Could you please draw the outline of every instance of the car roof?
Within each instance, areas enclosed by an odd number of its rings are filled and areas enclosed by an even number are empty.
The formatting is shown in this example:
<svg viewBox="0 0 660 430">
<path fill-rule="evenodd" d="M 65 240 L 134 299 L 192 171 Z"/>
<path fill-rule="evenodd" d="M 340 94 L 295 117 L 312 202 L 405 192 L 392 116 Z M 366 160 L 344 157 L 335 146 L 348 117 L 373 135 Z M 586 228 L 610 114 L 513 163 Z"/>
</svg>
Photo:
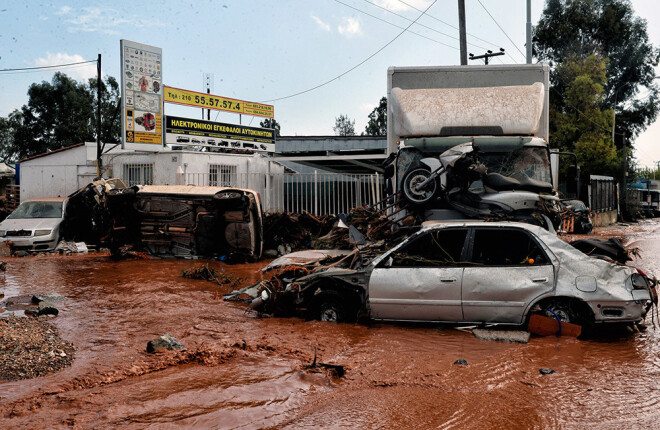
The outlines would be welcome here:
<svg viewBox="0 0 660 430">
<path fill-rule="evenodd" d="M 43 198 L 35 198 L 27 200 L 20 203 L 29 202 L 38 202 L 51 201 L 55 201 L 62 202 L 68 200 L 68 197 L 45 197 Z"/>
<path fill-rule="evenodd" d="M 444 220 L 442 221 L 427 221 L 423 223 L 421 231 L 453 227 L 472 227 L 476 226 L 483 227 L 497 227 L 495 228 L 513 227 L 520 228 L 537 232 L 540 231 L 548 232 L 541 227 L 527 223 L 514 221 L 495 221 L 473 220 Z"/>
</svg>

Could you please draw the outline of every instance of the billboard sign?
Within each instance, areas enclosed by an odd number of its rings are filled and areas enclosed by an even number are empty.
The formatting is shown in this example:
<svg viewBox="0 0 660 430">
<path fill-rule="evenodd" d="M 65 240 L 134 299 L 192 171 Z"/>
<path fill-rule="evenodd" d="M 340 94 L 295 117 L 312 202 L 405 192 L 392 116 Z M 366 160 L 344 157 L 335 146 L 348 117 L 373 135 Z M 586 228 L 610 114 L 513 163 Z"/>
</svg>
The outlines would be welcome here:
<svg viewBox="0 0 660 430">
<path fill-rule="evenodd" d="M 167 86 L 164 89 L 164 101 L 166 102 L 195 107 L 225 111 L 234 113 L 271 118 L 274 118 L 274 106 L 270 105 L 228 98 L 209 94 L 175 88 Z"/>
<path fill-rule="evenodd" d="M 198 146 L 217 147 L 231 149 L 246 149 L 267 152 L 274 152 L 276 131 L 272 129 L 262 128 L 185 118 L 167 115 L 165 124 L 167 144 L 186 146 Z"/>
<path fill-rule="evenodd" d="M 121 66 L 122 114 L 122 133 L 124 145 L 141 144 L 163 145 L 163 132 L 162 128 L 163 108 L 162 61 L 162 49 L 122 39 L 120 43 L 121 51 Z"/>
</svg>

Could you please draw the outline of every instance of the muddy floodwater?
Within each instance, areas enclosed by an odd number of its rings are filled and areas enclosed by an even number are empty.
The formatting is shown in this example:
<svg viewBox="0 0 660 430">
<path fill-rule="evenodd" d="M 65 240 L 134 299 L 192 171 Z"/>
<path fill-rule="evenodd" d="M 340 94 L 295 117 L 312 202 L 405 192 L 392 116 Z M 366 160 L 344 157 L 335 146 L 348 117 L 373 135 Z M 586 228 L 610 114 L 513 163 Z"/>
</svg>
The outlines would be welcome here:
<svg viewBox="0 0 660 430">
<path fill-rule="evenodd" d="M 0 382 L 0 428 L 143 428 L 180 427 L 245 429 L 256 428 L 633 428 L 657 428 L 660 419 L 660 329 L 654 331 L 649 317 L 647 332 L 587 340 L 567 338 L 532 338 L 529 344 L 510 344 L 478 340 L 469 332 L 446 327 L 390 324 L 350 325 L 303 321 L 295 318 L 259 318 L 247 311 L 245 304 L 224 302 L 218 299 L 226 290 L 210 282 L 183 279 L 180 272 L 200 261 L 156 259 L 115 262 L 103 255 L 47 256 L 8 259 L 7 273 L 0 275 L 0 288 L 7 298 L 29 294 L 55 292 L 67 297 L 59 306 L 61 313 L 50 321 L 58 327 L 61 337 L 76 345 L 76 357 L 71 367 L 47 376 L 22 381 Z M 624 236 L 626 242 L 640 248 L 642 257 L 633 263 L 650 274 L 660 275 L 660 222 L 649 221 L 629 226 L 605 229 L 599 234 Z M 212 267 L 244 279 L 243 286 L 258 280 L 264 263 L 227 266 L 211 261 Z M 147 341 L 167 332 L 185 343 L 185 350 L 146 354 Z M 345 365 L 346 373 L 340 380 L 322 371 L 310 371 L 304 367 L 313 361 L 315 347 L 322 362 Z M 540 375 L 540 368 L 553 368 L 554 374 Z M 466 359 L 468 366 L 452 364 L 458 359 Z"/>
</svg>

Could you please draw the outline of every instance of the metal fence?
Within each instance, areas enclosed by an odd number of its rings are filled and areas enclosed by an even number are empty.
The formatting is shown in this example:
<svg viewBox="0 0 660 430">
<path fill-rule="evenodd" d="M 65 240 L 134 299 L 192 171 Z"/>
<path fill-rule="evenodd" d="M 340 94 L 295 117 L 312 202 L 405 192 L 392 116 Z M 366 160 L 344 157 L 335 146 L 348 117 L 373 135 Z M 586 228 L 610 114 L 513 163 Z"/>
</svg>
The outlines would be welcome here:
<svg viewBox="0 0 660 430">
<path fill-rule="evenodd" d="M 618 193 L 617 183 L 613 177 L 599 176 L 592 176 L 590 177 L 589 198 L 589 206 L 591 211 L 596 212 L 605 212 L 615 210 L 617 210 L 618 203 L 617 199 Z"/>
<path fill-rule="evenodd" d="M 274 212 L 301 212 L 306 211 L 316 215 L 345 213 L 356 207 L 375 204 L 384 198 L 383 189 L 383 176 L 378 174 L 368 175 L 356 175 L 325 173 L 286 173 L 280 174 L 242 173 L 226 176 L 220 184 L 215 173 L 186 173 L 183 183 L 187 185 L 201 185 L 228 186 L 253 189 L 260 194 L 264 210 Z"/>
</svg>

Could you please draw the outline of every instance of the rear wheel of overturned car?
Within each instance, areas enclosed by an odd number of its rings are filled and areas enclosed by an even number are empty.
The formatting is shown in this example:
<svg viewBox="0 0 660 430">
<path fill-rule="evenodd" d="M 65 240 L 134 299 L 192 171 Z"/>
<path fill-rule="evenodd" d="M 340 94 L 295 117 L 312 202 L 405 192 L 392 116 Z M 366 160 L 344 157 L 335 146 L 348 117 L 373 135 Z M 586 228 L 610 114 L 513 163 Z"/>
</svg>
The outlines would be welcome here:
<svg viewBox="0 0 660 430">
<path fill-rule="evenodd" d="M 353 322 L 355 318 L 354 317 L 353 307 L 348 299 L 335 291 L 322 291 L 314 297 L 314 304 L 311 309 L 310 319 L 315 319 L 323 321 L 339 323 L 346 322 Z"/>
</svg>

